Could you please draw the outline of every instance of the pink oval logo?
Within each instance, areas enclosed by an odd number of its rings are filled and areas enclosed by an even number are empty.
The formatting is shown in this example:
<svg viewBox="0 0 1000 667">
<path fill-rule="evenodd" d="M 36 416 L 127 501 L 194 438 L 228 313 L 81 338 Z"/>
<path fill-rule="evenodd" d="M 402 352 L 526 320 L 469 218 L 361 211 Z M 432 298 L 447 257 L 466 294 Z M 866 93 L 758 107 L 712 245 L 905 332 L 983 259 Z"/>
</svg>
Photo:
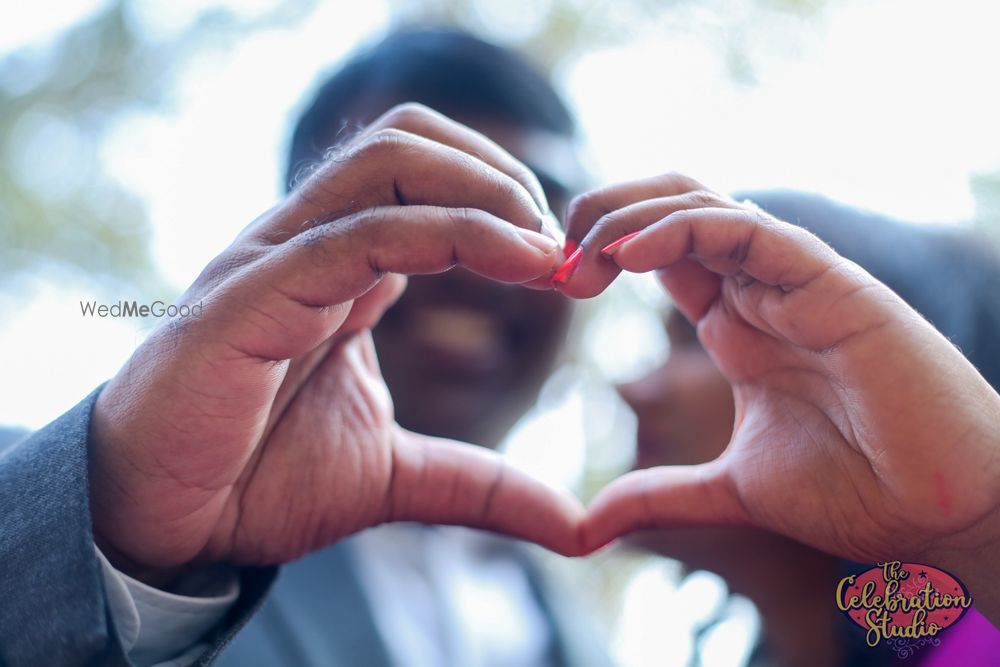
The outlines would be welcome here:
<svg viewBox="0 0 1000 667">
<path fill-rule="evenodd" d="M 910 654 L 915 647 L 926 644 L 936 644 L 935 635 L 957 622 L 973 603 L 968 591 L 960 581 L 946 572 L 928 565 L 892 561 L 880 564 L 858 575 L 845 576 L 838 584 L 836 594 L 838 608 L 866 632 L 866 643 L 873 648 L 886 640 L 898 653 Z"/>
</svg>

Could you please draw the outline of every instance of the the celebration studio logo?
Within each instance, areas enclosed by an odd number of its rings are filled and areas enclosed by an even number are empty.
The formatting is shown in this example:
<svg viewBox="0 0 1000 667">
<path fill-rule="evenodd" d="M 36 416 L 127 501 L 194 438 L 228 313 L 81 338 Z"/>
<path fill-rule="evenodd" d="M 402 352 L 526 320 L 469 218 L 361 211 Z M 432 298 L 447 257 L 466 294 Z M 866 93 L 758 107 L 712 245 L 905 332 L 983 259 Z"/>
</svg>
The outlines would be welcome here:
<svg viewBox="0 0 1000 667">
<path fill-rule="evenodd" d="M 941 643 L 935 636 L 958 621 L 972 604 L 972 599 L 964 585 L 956 578 L 944 571 L 927 565 L 893 561 L 882 563 L 860 574 L 843 577 L 836 588 L 837 607 L 866 632 L 865 639 L 869 646 L 874 647 L 886 642 L 900 658 L 908 657 L 921 647 Z"/>
</svg>

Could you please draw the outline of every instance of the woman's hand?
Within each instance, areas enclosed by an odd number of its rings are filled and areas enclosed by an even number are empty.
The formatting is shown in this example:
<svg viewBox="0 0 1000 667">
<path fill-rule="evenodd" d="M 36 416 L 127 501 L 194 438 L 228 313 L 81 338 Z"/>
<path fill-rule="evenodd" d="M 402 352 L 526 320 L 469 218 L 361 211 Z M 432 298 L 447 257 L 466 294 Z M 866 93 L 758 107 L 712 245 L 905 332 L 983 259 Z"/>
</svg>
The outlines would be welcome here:
<svg viewBox="0 0 1000 667">
<path fill-rule="evenodd" d="M 680 310 L 697 326 L 699 339 L 733 387 L 736 417 L 732 439 L 719 459 L 702 465 L 655 468 L 629 473 L 603 490 L 592 504 L 586 527 L 586 543 L 590 549 L 637 528 L 722 524 L 757 526 L 778 532 L 833 554 L 861 561 L 916 560 L 955 570 L 977 595 L 1000 599 L 992 589 L 1000 534 L 1000 397 L 942 335 L 890 290 L 803 229 L 772 218 L 755 207 L 731 201 L 680 175 L 671 175 L 598 190 L 576 200 L 569 211 L 568 237 L 581 243 L 577 269 L 560 288 L 573 297 L 599 294 L 621 269 L 634 272 L 656 271 Z"/>
<path fill-rule="evenodd" d="M 254 222 L 203 272 L 181 301 L 204 304 L 201 316 L 174 320 L 156 330 L 101 392 L 93 418 L 90 464 L 92 510 L 96 541 L 120 567 L 159 584 L 181 569 L 209 563 L 268 564 L 290 560 L 366 527 L 387 521 L 412 520 L 490 527 L 569 553 L 576 551 L 580 505 L 507 467 L 492 452 L 404 432 L 393 420 L 391 400 L 380 375 L 368 331 L 404 288 L 403 274 L 437 273 L 458 265 L 498 281 L 545 283 L 563 256 L 556 242 L 542 232 L 547 204 L 532 172 L 483 136 L 423 108 L 409 105 L 392 110 L 321 167 L 284 201 Z"/>
</svg>

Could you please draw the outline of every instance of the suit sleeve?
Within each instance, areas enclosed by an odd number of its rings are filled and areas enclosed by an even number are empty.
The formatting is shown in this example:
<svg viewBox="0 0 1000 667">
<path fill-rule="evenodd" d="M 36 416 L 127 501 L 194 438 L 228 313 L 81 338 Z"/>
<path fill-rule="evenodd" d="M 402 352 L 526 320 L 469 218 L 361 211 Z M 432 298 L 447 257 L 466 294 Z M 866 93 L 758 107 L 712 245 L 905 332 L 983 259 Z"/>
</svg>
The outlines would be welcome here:
<svg viewBox="0 0 1000 667">
<path fill-rule="evenodd" d="M 32 666 L 37 665 L 130 665 L 110 614 L 99 558 L 94 548 L 89 503 L 87 446 L 91 412 L 100 387 L 79 404 L 32 435 L 0 452 L 0 647 L 0 665 Z M 276 568 L 247 568 L 240 571 L 241 596 L 224 620 L 205 638 L 209 647 L 198 664 L 208 665 L 259 606 L 276 574 Z"/>
</svg>

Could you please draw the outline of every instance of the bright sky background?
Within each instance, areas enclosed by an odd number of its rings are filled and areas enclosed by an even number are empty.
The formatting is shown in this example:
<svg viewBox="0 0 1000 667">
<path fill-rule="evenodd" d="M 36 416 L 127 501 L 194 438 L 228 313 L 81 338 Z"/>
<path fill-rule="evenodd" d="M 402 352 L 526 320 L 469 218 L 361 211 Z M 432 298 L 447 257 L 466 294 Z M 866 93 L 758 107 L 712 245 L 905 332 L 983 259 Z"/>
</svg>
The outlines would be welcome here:
<svg viewBox="0 0 1000 667">
<path fill-rule="evenodd" d="M 791 187 L 821 192 L 854 204 L 915 221 L 960 221 L 974 213 L 967 181 L 972 173 L 1000 167 L 1000 146 L 996 132 L 1000 101 L 996 67 L 1000 60 L 1000 4 L 973 0 L 947 2 L 883 0 L 836 2 L 822 22 L 790 37 L 787 25 L 766 26 L 748 34 L 758 82 L 734 83 L 716 42 L 685 31 L 686 21 L 746 11 L 743 2 L 720 0 L 682 10 L 668 25 L 637 26 L 623 46 L 596 49 L 560 69 L 557 80 L 576 108 L 586 135 L 589 160 L 601 180 L 611 181 L 681 169 L 720 191 L 754 187 Z M 155 233 L 154 256 L 165 276 L 180 291 L 244 226 L 278 198 L 288 115 L 300 104 L 318 72 L 387 26 L 390 10 L 384 1 L 326 3 L 298 29 L 261 32 L 227 50 L 196 60 L 182 77 L 169 115 L 136 114 L 123 120 L 103 153 L 114 174 L 145 200 Z M 144 335 L 132 322 L 79 318 L 79 300 L 94 297 L 62 276 L 51 274 L 19 288 L 18 306 L 0 326 L 4 376 L 0 423 L 39 427 L 67 409 L 116 370 Z M 0 22 L 0 54 L 26 44 L 39 44 L 104 4 L 101 0 L 34 0 L 7 11 Z M 182 29 L 206 2 L 143 0 L 134 4 L 134 19 L 156 36 Z M 572 486 L 584 462 L 579 447 L 565 445 L 543 460 L 526 454 L 515 436 L 511 456 L 547 479 Z M 522 443 L 559 432 L 578 433 L 584 405 L 571 393 L 555 401 L 556 409 L 525 423 Z M 663 345 L 648 316 L 634 314 L 590 335 L 591 346 L 622 334 L 622 321 L 629 322 L 628 335 L 652 348 Z M 669 592 L 643 604 L 630 628 L 640 640 L 649 606 L 684 591 Z M 489 7 L 492 25 L 523 26 L 498 3 Z M 656 586 L 655 573 L 630 585 L 628 596 L 642 596 Z M 252 13 L 268 7 L 269 2 L 218 2 Z M 638 640 L 620 637 L 622 655 L 634 650 Z M 15 298 L 0 293 L 0 305 Z M 746 633 L 747 622 L 733 631 Z"/>
<path fill-rule="evenodd" d="M 1000 143 L 996 139 L 996 119 L 1000 117 L 1000 94 L 995 66 L 1000 62 L 1000 5 L 969 0 L 945 3 L 883 0 L 875 2 L 851 2 L 833 7 L 825 24 L 794 39 L 768 41 L 770 34 L 765 28 L 748 50 L 762 59 L 758 86 L 735 85 L 727 75 L 717 46 L 700 37 L 664 36 L 661 29 L 641 31 L 622 48 L 591 53 L 568 71 L 569 91 L 588 130 L 597 162 L 610 178 L 641 176 L 667 167 L 688 172 L 714 188 L 787 187 L 812 190 L 914 221 L 949 221 L 969 218 L 974 213 L 967 180 L 971 173 L 1000 166 Z"/>
</svg>

